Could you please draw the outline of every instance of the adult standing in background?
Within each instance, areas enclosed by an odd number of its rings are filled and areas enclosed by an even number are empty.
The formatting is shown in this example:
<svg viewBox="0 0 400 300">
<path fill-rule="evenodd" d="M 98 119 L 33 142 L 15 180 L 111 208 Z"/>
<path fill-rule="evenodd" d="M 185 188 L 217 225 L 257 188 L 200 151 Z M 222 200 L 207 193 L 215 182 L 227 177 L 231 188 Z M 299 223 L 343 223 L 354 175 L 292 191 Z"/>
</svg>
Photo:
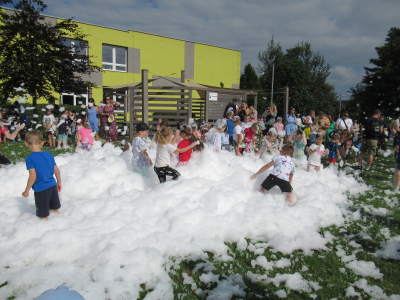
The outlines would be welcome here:
<svg viewBox="0 0 400 300">
<path fill-rule="evenodd" d="M 98 130 L 99 132 L 100 121 L 97 115 L 98 115 L 98 108 L 95 104 L 95 102 L 93 98 L 90 98 L 88 103 L 88 107 L 86 109 L 86 117 L 89 122 L 90 125 L 90 129 L 95 133 L 95 140 L 98 141 L 99 141 Z"/>
<path fill-rule="evenodd" d="M 224 111 L 223 117 L 226 118 L 227 118 L 227 113 L 228 111 L 232 111 L 234 116 L 235 114 L 236 116 L 237 107 L 238 109 L 237 103 L 237 99 L 235 98 L 233 98 L 231 103 L 229 103 L 226 107 Z"/>
<path fill-rule="evenodd" d="M 362 138 L 361 153 L 359 157 L 359 169 L 362 170 L 362 161 L 366 152 L 368 154 L 366 171 L 369 171 L 373 161 L 373 156 L 376 155 L 377 144 L 378 142 L 378 137 L 383 131 L 383 124 L 380 119 L 381 111 L 378 109 L 374 109 L 372 117 L 367 118 L 363 121 L 361 126 Z"/>
<path fill-rule="evenodd" d="M 396 147 L 397 144 L 400 137 L 400 114 L 398 117 L 393 119 L 391 124 L 390 125 L 391 132 L 394 137 L 394 142 L 393 146 Z M 395 148 L 394 154 L 395 160 L 397 157 L 398 150 L 396 150 Z"/>
<path fill-rule="evenodd" d="M 247 102 L 243 100 L 241 104 L 241 107 L 237 109 L 236 114 L 237 115 L 240 117 L 241 122 L 245 122 L 244 121 L 245 116 L 250 114 L 250 111 L 248 107 Z"/>
<path fill-rule="evenodd" d="M 286 121 L 287 123 L 285 127 L 286 135 L 286 141 L 288 141 L 291 134 L 296 130 L 297 130 L 297 120 L 295 114 L 295 110 L 292 106 L 290 109 L 290 111 L 287 115 L 286 113 Z"/>
<path fill-rule="evenodd" d="M 348 111 L 344 111 L 342 118 L 340 118 L 336 121 L 335 130 L 339 130 L 339 131 L 347 129 L 348 130 L 354 135 L 353 121 L 349 117 L 349 113 Z"/>
<path fill-rule="evenodd" d="M 271 103 L 268 107 L 264 112 L 262 117 L 265 125 L 265 129 L 263 131 L 263 135 L 265 136 L 267 135 L 270 128 L 274 127 L 275 119 L 277 115 L 277 109 L 275 105 Z"/>
<path fill-rule="evenodd" d="M 118 140 L 118 135 L 116 122 L 114 110 L 115 110 L 119 109 L 120 105 L 120 103 L 116 101 L 112 100 L 110 96 L 106 95 L 104 100 L 105 104 L 105 105 L 99 108 L 98 114 L 103 117 L 102 118 L 102 124 L 105 132 L 106 140 L 107 144 L 109 142 L 113 143 Z"/>
<path fill-rule="evenodd" d="M 326 132 L 326 130 L 330 128 L 331 123 L 328 117 L 325 113 L 321 111 L 318 113 L 318 117 L 315 118 L 315 123 L 319 128 L 319 132 L 322 132 L 324 135 Z"/>
</svg>

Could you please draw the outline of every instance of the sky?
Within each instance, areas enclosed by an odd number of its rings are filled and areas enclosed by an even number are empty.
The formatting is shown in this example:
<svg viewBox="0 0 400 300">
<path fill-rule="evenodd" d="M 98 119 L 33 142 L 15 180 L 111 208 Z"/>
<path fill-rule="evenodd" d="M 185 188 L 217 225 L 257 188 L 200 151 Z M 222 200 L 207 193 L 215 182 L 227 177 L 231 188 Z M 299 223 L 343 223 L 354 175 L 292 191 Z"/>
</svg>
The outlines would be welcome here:
<svg viewBox="0 0 400 300">
<path fill-rule="evenodd" d="M 383 45 L 390 27 L 400 27 L 400 1 L 342 0 L 327 1 L 323 0 L 304 0 L 294 1 L 284 0 L 274 1 L 250 0 L 246 1 L 228 0 L 203 0 L 199 1 L 181 0 L 148 1 L 142 0 L 85 0 L 81 1 L 65 0 L 44 0 L 48 6 L 44 14 L 63 18 L 74 17 L 75 20 L 124 30 L 131 29 L 186 40 L 234 49 L 241 51 L 241 69 L 248 61 L 257 68 L 259 51 L 265 50 L 273 35 L 275 42 L 279 42 L 284 50 L 294 47 L 298 41 L 309 41 L 314 51 L 318 51 L 332 67 L 328 82 L 334 85 L 337 93 L 345 97 L 350 88 L 360 82 L 364 73 L 363 67 L 368 65 L 371 58 L 377 57 L 375 47 Z"/>
</svg>

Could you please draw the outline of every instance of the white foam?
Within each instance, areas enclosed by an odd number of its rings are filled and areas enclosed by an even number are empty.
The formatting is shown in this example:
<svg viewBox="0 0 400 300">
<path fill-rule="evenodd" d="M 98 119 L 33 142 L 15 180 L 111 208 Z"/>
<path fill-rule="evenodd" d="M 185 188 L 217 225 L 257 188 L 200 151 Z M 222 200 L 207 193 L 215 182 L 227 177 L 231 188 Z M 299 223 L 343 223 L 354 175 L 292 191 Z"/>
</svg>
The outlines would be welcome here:
<svg viewBox="0 0 400 300">
<path fill-rule="evenodd" d="M 107 298 L 118 299 L 119 295 L 135 298 L 142 289 L 139 284 L 146 283 L 146 288 L 154 290 L 146 296 L 150 299 L 173 299 L 172 283 L 165 266 L 171 257 L 192 256 L 204 256 L 206 251 L 212 252 L 221 260 L 232 260 L 225 242 L 236 243 L 241 250 L 248 247 L 245 237 L 264 243 L 254 251 L 263 251 L 267 246 L 283 253 L 290 253 L 298 248 L 309 254 L 313 249 L 327 249 L 326 244 L 332 242 L 333 236 L 329 234 L 322 236 L 318 233 L 321 227 L 343 225 L 348 213 L 345 208 L 350 205 L 345 192 L 356 194 L 367 190 L 367 186 L 342 172 L 324 169 L 319 176 L 316 172 L 306 172 L 304 168 L 297 169 L 292 182 L 298 203 L 290 208 L 284 204 L 285 195 L 277 188 L 273 188 L 267 196 L 257 192 L 261 183 L 267 176 L 269 171 L 250 181 L 250 176 L 265 164 L 262 160 L 249 157 L 241 158 L 227 152 L 215 153 L 207 147 L 202 153 L 194 152 L 187 166 L 179 169 L 182 179 L 160 185 L 153 170 L 149 168 L 149 178 L 142 177 L 131 169 L 131 151 L 124 152 L 108 143 L 100 148 L 97 141 L 91 151 L 81 155 L 67 153 L 55 157 L 63 178 L 63 189 L 60 195 L 62 206 L 59 215 L 51 215 L 49 221 L 39 221 L 36 217 L 32 190 L 28 199 L 20 197 L 29 176 L 24 162 L 0 168 L 0 266 L 0 282 L 9 282 L 0 291 L 0 298 L 6 298 L 16 293 L 16 299 L 31 299 L 38 296 L 44 291 L 64 284 L 80 293 L 86 300 L 103 299 L 107 289 Z M 234 292 L 241 297 L 243 289 L 238 276 L 217 281 L 219 292 L 225 287 L 239 286 Z M 297 278 L 285 277 L 286 286 L 292 289 L 302 287 L 311 292 L 310 284 Z M 276 268 L 289 266 L 290 260 L 271 262 Z M 154 163 L 155 150 L 147 150 Z M 170 161 L 173 166 L 178 162 L 174 156 Z"/>
</svg>

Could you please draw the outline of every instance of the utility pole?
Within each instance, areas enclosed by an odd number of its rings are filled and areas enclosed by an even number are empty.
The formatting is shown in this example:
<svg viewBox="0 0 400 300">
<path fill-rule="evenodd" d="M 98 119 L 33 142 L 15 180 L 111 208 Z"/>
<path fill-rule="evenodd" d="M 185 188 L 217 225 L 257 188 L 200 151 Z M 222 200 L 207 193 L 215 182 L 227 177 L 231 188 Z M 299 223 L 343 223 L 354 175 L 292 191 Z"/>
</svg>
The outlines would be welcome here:
<svg viewBox="0 0 400 300">
<path fill-rule="evenodd" d="M 271 105 L 273 102 L 273 93 L 274 79 L 274 63 L 273 65 L 273 69 L 272 80 L 272 84 L 271 99 Z"/>
</svg>

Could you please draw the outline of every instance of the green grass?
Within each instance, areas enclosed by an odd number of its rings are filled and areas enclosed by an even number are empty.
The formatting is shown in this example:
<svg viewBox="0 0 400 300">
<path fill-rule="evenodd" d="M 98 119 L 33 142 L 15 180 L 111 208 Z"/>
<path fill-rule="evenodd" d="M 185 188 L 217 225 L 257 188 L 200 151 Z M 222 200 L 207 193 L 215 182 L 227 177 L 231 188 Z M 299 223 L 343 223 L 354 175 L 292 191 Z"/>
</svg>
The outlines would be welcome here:
<svg viewBox="0 0 400 300">
<path fill-rule="evenodd" d="M 348 196 L 353 204 L 350 209 L 354 212 L 359 211 L 361 219 L 346 221 L 343 227 L 332 226 L 327 228 L 321 228 L 320 233 L 325 235 L 329 231 L 335 238 L 332 243 L 326 245 L 329 250 L 319 250 L 306 254 L 300 250 L 288 255 L 266 248 L 263 254 L 269 262 L 277 261 L 283 258 L 290 261 L 290 265 L 283 268 L 274 268 L 268 271 L 252 263 L 259 255 L 247 250 L 238 250 L 236 244 L 227 244 L 232 261 L 222 261 L 212 253 L 207 253 L 207 258 L 194 260 L 190 257 L 171 257 L 169 263 L 165 266 L 173 282 L 174 294 L 174 299 L 204 299 L 220 284 L 229 281 L 245 289 L 245 296 L 234 295 L 231 299 L 280 299 L 275 293 L 280 290 L 286 291 L 287 299 L 308 299 L 317 297 L 317 299 L 346 299 L 346 294 L 345 290 L 358 280 L 363 278 L 347 268 L 345 263 L 337 253 L 339 249 L 343 249 L 347 256 L 354 255 L 358 261 L 364 261 L 373 262 L 383 275 L 383 280 L 377 280 L 370 277 L 365 277 L 369 285 L 375 285 L 381 288 L 387 296 L 400 293 L 400 261 L 383 259 L 376 256 L 375 252 L 380 249 L 380 244 L 389 237 L 400 235 L 400 207 L 398 203 L 400 194 L 387 193 L 392 187 L 394 173 L 390 170 L 396 166 L 393 155 L 387 158 L 380 156 L 376 158 L 370 172 L 362 172 L 356 179 L 370 186 L 370 190 L 357 196 Z M 266 280 L 275 278 L 278 274 L 294 274 L 298 272 L 306 281 L 317 283 L 321 288 L 317 290 L 311 287 L 302 291 L 290 289 L 282 282 L 277 286 Z M 8 143 L 2 145 L 2 151 L 4 155 L 14 162 L 23 161 L 30 152 L 22 143 Z M 372 208 L 387 208 L 387 215 L 377 215 L 372 212 Z M 205 283 L 203 277 L 214 273 L 217 282 Z M 361 294 L 361 299 L 369 299 L 373 298 L 364 291 L 354 287 L 355 291 Z M 139 299 L 144 299 L 149 292 L 143 283 Z M 45 145 L 44 149 L 56 155 L 70 151 L 64 150 L 49 150 Z M 264 276 L 264 279 L 252 280 L 255 275 Z M 261 244 L 261 242 L 247 240 L 248 244 Z M 193 282 L 193 284 L 184 283 L 184 277 Z M 0 289 L 8 283 L 0 283 Z"/>
</svg>

